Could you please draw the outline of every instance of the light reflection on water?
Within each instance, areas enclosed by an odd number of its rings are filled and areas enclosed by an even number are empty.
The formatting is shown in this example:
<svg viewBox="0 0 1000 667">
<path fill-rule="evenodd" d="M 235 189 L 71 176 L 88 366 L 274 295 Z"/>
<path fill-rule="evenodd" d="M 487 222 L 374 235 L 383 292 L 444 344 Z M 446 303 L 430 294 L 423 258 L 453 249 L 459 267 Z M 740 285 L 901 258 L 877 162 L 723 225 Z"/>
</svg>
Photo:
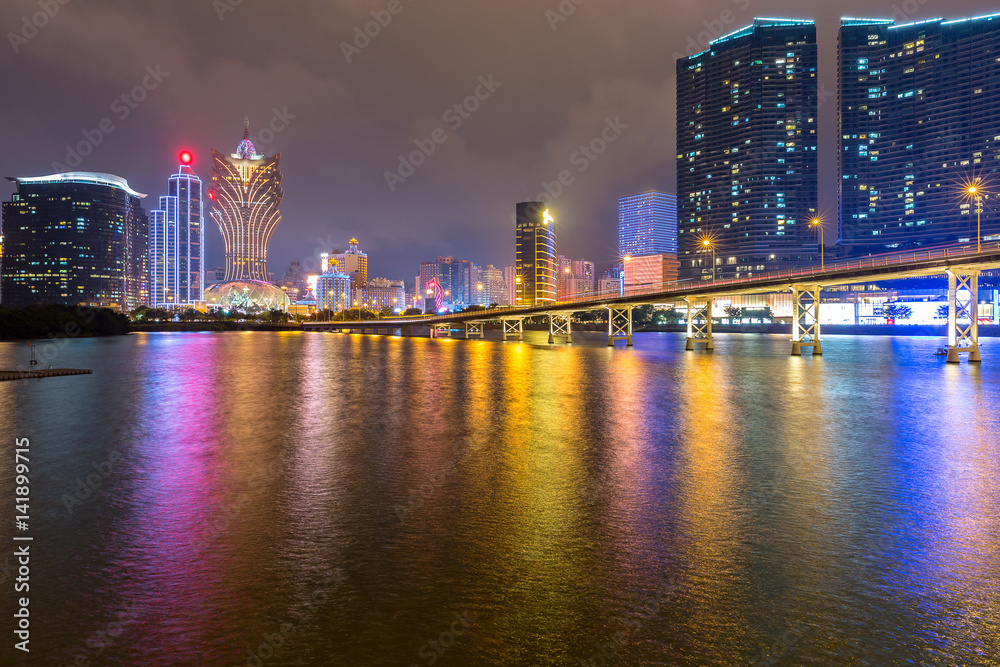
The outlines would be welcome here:
<svg viewBox="0 0 1000 667">
<path fill-rule="evenodd" d="M 934 339 L 828 337 L 824 357 L 789 357 L 786 337 L 722 335 L 714 352 L 684 353 L 682 336 L 638 334 L 635 349 L 311 334 L 232 334 L 148 334 L 68 342 L 57 365 L 94 368 L 94 375 L 0 384 L 0 418 L 5 436 L 32 438 L 32 487 L 34 664 L 72 664 L 77 655 L 108 665 L 245 665 L 264 645 L 267 665 L 429 665 L 429 644 L 466 611 L 477 619 L 436 661 L 439 665 L 572 664 L 613 651 L 609 664 L 903 664 L 1000 664 L 1000 567 L 998 422 L 1000 349 L 987 344 L 982 367 L 945 365 Z M 77 485 L 114 452 L 119 460 L 90 496 L 66 507 Z M 25 346 L 2 343 L 0 368 L 20 362 Z M 3 461 L 3 499 L 11 501 L 13 462 Z"/>
</svg>

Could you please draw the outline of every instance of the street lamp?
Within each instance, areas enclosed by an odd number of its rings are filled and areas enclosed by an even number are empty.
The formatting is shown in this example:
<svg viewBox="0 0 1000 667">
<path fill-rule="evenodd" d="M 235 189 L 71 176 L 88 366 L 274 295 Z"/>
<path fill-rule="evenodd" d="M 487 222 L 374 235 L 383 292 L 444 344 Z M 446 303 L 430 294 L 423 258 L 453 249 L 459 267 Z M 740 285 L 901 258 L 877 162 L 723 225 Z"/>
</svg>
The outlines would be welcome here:
<svg viewBox="0 0 1000 667">
<path fill-rule="evenodd" d="M 818 217 L 814 218 L 810 222 L 810 227 L 815 227 L 819 229 L 821 237 L 821 269 L 825 268 L 825 258 L 824 253 L 825 249 L 824 234 L 824 230 L 821 223 L 821 221 Z"/>
<path fill-rule="evenodd" d="M 702 242 L 703 247 L 706 251 L 711 250 L 712 254 L 712 281 L 714 282 L 716 279 L 716 268 L 715 270 L 716 262 L 715 247 L 711 239 L 705 238 Z"/>
<path fill-rule="evenodd" d="M 981 214 L 982 208 L 981 203 L 982 193 L 977 184 L 972 184 L 967 188 L 967 192 L 971 198 L 975 199 L 977 207 L 977 253 L 981 252 Z"/>
</svg>

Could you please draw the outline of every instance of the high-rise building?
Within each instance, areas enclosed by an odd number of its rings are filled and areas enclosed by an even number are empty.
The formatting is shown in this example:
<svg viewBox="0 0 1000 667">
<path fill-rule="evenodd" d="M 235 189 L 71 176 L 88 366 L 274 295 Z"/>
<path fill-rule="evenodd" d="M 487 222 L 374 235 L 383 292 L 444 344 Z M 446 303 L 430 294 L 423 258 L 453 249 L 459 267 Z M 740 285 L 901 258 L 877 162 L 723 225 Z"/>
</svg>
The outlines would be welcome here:
<svg viewBox="0 0 1000 667">
<path fill-rule="evenodd" d="M 811 21 L 784 19 L 755 19 L 752 25 L 712 41 L 707 51 L 677 60 L 677 133 L 678 253 L 682 278 L 707 279 L 713 275 L 741 276 L 812 261 L 818 253 L 818 234 L 808 228 L 817 206 L 817 56 L 815 24 Z"/>
<path fill-rule="evenodd" d="M 516 235 L 515 239 L 516 261 L 516 305 L 538 305 L 557 301 L 556 273 L 557 267 L 556 238 L 553 218 L 543 202 L 537 201 L 517 203 L 516 208 Z"/>
<path fill-rule="evenodd" d="M 350 277 L 340 270 L 336 261 L 328 262 L 323 272 L 317 277 L 315 292 L 317 304 L 317 311 L 321 312 L 328 310 L 332 312 L 340 312 L 350 308 L 354 297 Z"/>
<path fill-rule="evenodd" d="M 623 270 L 619 265 L 603 272 L 597 284 L 597 294 L 601 296 L 623 296 Z"/>
<path fill-rule="evenodd" d="M 300 260 L 296 259 L 291 262 L 284 272 L 283 281 L 286 284 L 299 290 L 304 294 L 308 288 L 307 283 L 308 273 L 302 265 Z"/>
<path fill-rule="evenodd" d="M 594 291 L 594 263 L 583 259 L 571 259 L 559 254 L 557 261 L 557 297 L 559 301 L 582 297 Z"/>
<path fill-rule="evenodd" d="M 149 248 L 151 303 L 157 307 L 192 307 L 204 303 L 204 230 L 202 182 L 190 165 L 190 153 L 186 151 L 181 154 L 182 163 L 168 181 L 167 195 L 160 197 L 159 208 L 151 212 Z"/>
<path fill-rule="evenodd" d="M 494 304 L 501 306 L 509 305 L 509 294 L 504 275 L 504 271 L 491 265 L 487 265 L 482 271 L 482 281 L 484 297 L 482 305 L 488 306 Z"/>
<path fill-rule="evenodd" d="M 32 178 L 11 178 L 17 188 L 10 201 L 3 203 L 4 237 L 4 261 L 0 286 L 5 307 L 20 307 L 36 304 L 96 305 L 131 310 L 149 301 L 148 218 L 140 203 L 146 195 L 134 191 L 123 178 L 109 174 L 85 172 L 69 172 Z"/>
<path fill-rule="evenodd" d="M 478 304 L 478 292 L 475 277 L 477 273 L 475 264 L 468 260 L 462 260 L 451 257 L 439 257 L 431 262 L 422 262 L 420 266 L 419 283 L 421 290 L 425 290 L 428 282 L 436 278 L 444 291 L 444 303 L 463 306 Z"/>
<path fill-rule="evenodd" d="M 1000 15 L 948 21 L 938 18 L 899 26 L 889 19 L 843 19 L 840 26 L 838 71 L 840 92 L 839 129 L 839 241 L 853 255 L 976 238 L 977 230 L 976 202 L 965 195 L 964 189 L 981 178 L 980 186 L 995 191 L 1000 181 L 1000 88 L 997 84 L 1000 52 Z M 983 216 L 983 235 L 1000 233 L 1000 222 L 993 216 Z"/>
<path fill-rule="evenodd" d="M 508 305 L 516 305 L 517 301 L 517 291 L 518 287 L 517 272 L 517 268 L 515 264 L 505 266 L 504 271 L 504 281 L 507 287 L 508 299 Z"/>
<path fill-rule="evenodd" d="M 359 241 L 355 238 L 351 238 L 347 251 L 334 250 L 330 253 L 330 257 L 338 262 L 339 267 L 342 272 L 351 276 L 356 287 L 362 286 L 367 282 L 368 276 L 368 255 L 359 249 Z"/>
<path fill-rule="evenodd" d="M 268 282 L 269 276 L 266 265 L 269 240 L 281 219 L 279 207 L 283 196 L 281 187 L 280 154 L 268 158 L 258 153 L 249 137 L 249 122 L 246 118 L 244 137 L 233 154 L 227 155 L 212 150 L 213 163 L 210 197 L 213 202 L 212 217 L 219 226 L 225 244 L 226 260 L 226 281 L 243 281 L 250 280 Z"/>
<path fill-rule="evenodd" d="M 618 206 L 619 215 L 618 244 L 619 257 L 661 254 L 667 253 L 676 255 L 678 249 L 677 242 L 677 196 L 652 190 L 646 192 L 625 197 L 619 199 Z"/>
</svg>

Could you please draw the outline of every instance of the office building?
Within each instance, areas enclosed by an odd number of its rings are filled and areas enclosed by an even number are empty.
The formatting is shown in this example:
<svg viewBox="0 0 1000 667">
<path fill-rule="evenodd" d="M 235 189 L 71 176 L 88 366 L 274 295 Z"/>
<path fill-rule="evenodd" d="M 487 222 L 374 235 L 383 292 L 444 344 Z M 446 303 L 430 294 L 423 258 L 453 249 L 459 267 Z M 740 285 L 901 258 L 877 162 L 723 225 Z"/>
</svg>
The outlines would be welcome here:
<svg viewBox="0 0 1000 667">
<path fill-rule="evenodd" d="M 204 307 L 204 225 L 202 191 L 202 181 L 190 166 L 191 152 L 183 151 L 178 171 L 169 177 L 167 194 L 159 198 L 159 207 L 150 213 L 149 256 L 151 302 L 155 307 L 170 308 Z"/>
<path fill-rule="evenodd" d="M 213 164 L 210 195 L 213 204 L 212 217 L 218 225 L 225 245 L 226 263 L 226 281 L 256 281 L 267 282 L 270 278 L 266 266 L 269 241 L 281 219 L 279 207 L 283 196 L 281 187 L 280 154 L 269 158 L 257 153 L 249 135 L 249 121 L 245 120 L 244 137 L 233 154 L 226 155 L 212 149 Z"/>
<path fill-rule="evenodd" d="M 753 24 L 711 42 L 707 51 L 677 60 L 677 177 L 678 257 L 682 277 L 696 279 L 743 276 L 808 263 L 818 256 L 818 235 L 808 227 L 817 207 L 817 58 L 815 25 L 811 20 L 755 19 Z"/>
<path fill-rule="evenodd" d="M 391 311 L 399 311 L 406 308 L 406 296 L 403 281 L 395 281 L 383 278 L 374 278 L 358 291 L 355 297 L 356 305 L 374 311 L 381 311 L 387 309 Z"/>
<path fill-rule="evenodd" d="M 127 311 L 149 302 L 148 218 L 140 203 L 146 195 L 134 191 L 123 178 L 109 174 L 85 172 L 70 172 L 31 178 L 11 178 L 17 189 L 10 201 L 3 203 L 4 257 L 0 289 L 4 306 L 22 307 L 34 304 L 94 305 L 112 307 Z"/>
<path fill-rule="evenodd" d="M 624 258 L 622 270 L 622 282 L 625 295 L 640 290 L 648 290 L 653 288 L 662 289 L 669 287 L 678 280 L 679 264 L 675 254 L 655 254 Z"/>
<path fill-rule="evenodd" d="M 483 299 L 481 305 L 488 306 L 495 304 L 501 306 L 505 306 L 510 304 L 508 287 L 505 280 L 504 271 L 492 265 L 487 265 L 482 271 Z"/>
<path fill-rule="evenodd" d="M 624 274 L 623 270 L 619 265 L 603 272 L 601 277 L 598 281 L 597 288 L 597 294 L 601 296 L 623 296 L 623 280 Z"/>
<path fill-rule="evenodd" d="M 838 71 L 840 92 L 839 151 L 839 238 L 847 254 L 863 254 L 975 239 L 977 232 L 977 202 L 964 191 L 977 181 L 986 192 L 996 193 L 1000 183 L 996 166 L 1000 157 L 1000 60 L 1000 15 L 949 21 L 935 19 L 902 25 L 883 19 L 843 19 L 840 26 Z M 1000 234 L 1000 223 L 984 201 L 983 236 Z"/>
<path fill-rule="evenodd" d="M 443 291 L 443 300 L 445 304 L 461 306 L 477 304 L 479 297 L 475 277 L 477 273 L 477 267 L 473 262 L 452 257 L 439 257 L 432 261 L 421 263 L 418 283 L 422 294 L 426 291 L 427 284 L 436 278 Z"/>
<path fill-rule="evenodd" d="M 330 261 L 324 268 L 324 272 L 317 277 L 315 290 L 316 302 L 316 308 L 318 312 L 329 311 L 336 313 L 351 308 L 354 297 L 350 277 L 341 271 L 336 261 Z"/>
<path fill-rule="evenodd" d="M 338 264 L 340 271 L 352 277 L 353 283 L 356 288 L 363 286 L 368 281 L 368 255 L 359 249 L 359 241 L 355 238 L 351 238 L 347 251 L 333 250 L 329 255 L 332 260 L 336 260 Z"/>
<path fill-rule="evenodd" d="M 618 204 L 619 219 L 618 234 L 618 247 L 619 257 L 661 254 L 677 254 L 677 196 L 652 190 L 642 193 L 620 198 Z"/>
<path fill-rule="evenodd" d="M 543 202 L 537 201 L 517 203 L 516 208 L 516 229 L 515 242 L 516 264 L 516 305 L 537 305 L 554 302 L 557 298 L 556 272 L 557 268 L 556 236 L 553 218 Z"/>
<path fill-rule="evenodd" d="M 504 281 L 507 288 L 508 300 L 508 305 L 515 305 L 517 302 L 517 290 L 518 286 L 517 273 L 517 268 L 514 264 L 505 266 L 504 271 Z"/>
</svg>

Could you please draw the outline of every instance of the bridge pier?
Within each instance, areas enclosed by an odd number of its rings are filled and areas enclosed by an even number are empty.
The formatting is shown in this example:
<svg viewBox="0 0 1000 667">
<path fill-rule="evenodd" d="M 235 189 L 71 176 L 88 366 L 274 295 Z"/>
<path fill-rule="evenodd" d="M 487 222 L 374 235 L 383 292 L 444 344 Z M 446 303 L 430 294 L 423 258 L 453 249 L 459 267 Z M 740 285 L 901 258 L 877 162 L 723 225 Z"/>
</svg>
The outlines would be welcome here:
<svg viewBox="0 0 1000 667">
<path fill-rule="evenodd" d="M 968 353 L 970 363 L 982 362 L 978 341 L 978 282 L 979 270 L 963 269 L 961 273 L 948 269 L 947 273 L 949 282 L 948 301 L 949 309 L 948 328 L 949 344 L 946 362 L 951 363 L 959 363 L 959 354 Z M 967 319 L 967 324 L 960 323 Z"/>
<path fill-rule="evenodd" d="M 441 337 L 451 337 L 451 323 L 440 323 L 438 324 L 433 324 L 430 329 L 430 338 L 435 339 Z"/>
<path fill-rule="evenodd" d="M 506 342 L 510 338 L 515 338 L 520 341 L 523 341 L 523 318 L 502 318 L 503 328 L 503 333 L 502 340 Z"/>
<path fill-rule="evenodd" d="M 707 299 L 705 304 L 696 311 L 693 310 L 693 304 L 691 300 L 686 298 L 687 306 L 687 330 L 686 351 L 692 351 L 696 342 L 705 342 L 707 350 L 714 350 L 714 343 L 712 329 L 712 307 L 714 303 L 714 299 Z M 703 319 L 703 323 L 699 325 L 694 322 L 699 319 Z"/>
<path fill-rule="evenodd" d="M 613 348 L 616 340 L 625 340 L 627 347 L 633 347 L 632 330 L 632 312 L 633 306 L 617 307 L 608 306 L 608 317 L 609 331 L 608 346 Z"/>
<path fill-rule="evenodd" d="M 813 347 L 813 356 L 822 355 L 819 312 L 821 300 L 821 287 L 817 286 L 792 287 L 793 301 L 792 345 L 791 356 L 801 356 L 802 347 Z"/>
<path fill-rule="evenodd" d="M 550 329 L 548 339 L 548 344 L 553 344 L 556 336 L 565 336 L 567 345 L 571 343 L 571 331 L 570 316 L 568 315 L 549 313 L 549 317 Z"/>
<path fill-rule="evenodd" d="M 480 339 L 484 339 L 484 322 L 481 321 L 465 322 L 465 336 L 467 340 L 477 337 Z"/>
</svg>

